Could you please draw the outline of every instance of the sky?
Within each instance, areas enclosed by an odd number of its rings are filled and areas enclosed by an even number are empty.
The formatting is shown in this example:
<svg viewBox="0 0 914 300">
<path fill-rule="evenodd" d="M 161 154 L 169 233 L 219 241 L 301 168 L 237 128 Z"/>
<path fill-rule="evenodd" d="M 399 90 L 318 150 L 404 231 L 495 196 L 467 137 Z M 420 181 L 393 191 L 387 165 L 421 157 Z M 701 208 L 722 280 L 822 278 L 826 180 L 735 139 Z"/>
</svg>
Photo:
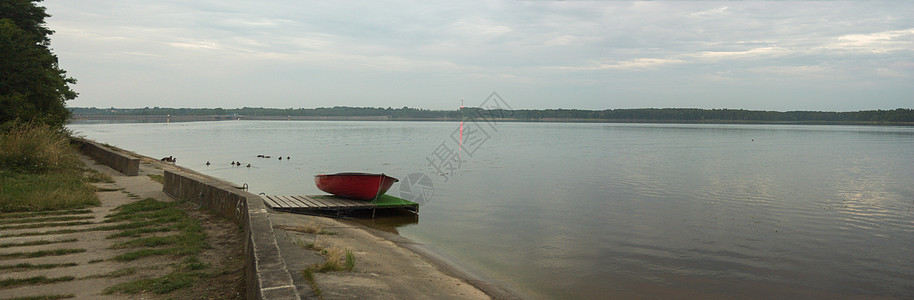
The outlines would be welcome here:
<svg viewBox="0 0 914 300">
<path fill-rule="evenodd" d="M 309 108 L 339 106 L 456 109 L 463 98 L 466 106 L 477 106 L 495 91 L 514 109 L 568 108 L 573 109 L 672 108 L 844 111 L 914 108 L 914 1 L 816 1 L 720 2 L 663 1 L 643 2 L 613 1 L 436 1 L 163 0 L 151 1 L 121 0 L 47 0 L 39 4 L 47 8 L 53 51 L 59 56 L 59 66 L 79 81 L 73 88 L 81 95 L 66 105 L 73 107 Z"/>
</svg>

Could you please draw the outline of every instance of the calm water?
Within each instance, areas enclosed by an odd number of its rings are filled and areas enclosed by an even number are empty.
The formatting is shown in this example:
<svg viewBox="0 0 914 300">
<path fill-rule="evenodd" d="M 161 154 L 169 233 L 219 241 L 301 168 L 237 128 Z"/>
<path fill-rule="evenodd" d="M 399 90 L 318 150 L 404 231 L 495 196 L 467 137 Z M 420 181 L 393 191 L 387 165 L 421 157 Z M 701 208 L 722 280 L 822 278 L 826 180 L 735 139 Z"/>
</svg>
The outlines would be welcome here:
<svg viewBox="0 0 914 300">
<path fill-rule="evenodd" d="M 247 183 L 255 194 L 318 194 L 311 176 L 325 172 L 356 171 L 383 172 L 401 178 L 420 172 L 433 179 L 434 195 L 421 209 L 419 223 L 400 226 L 399 233 L 455 258 L 488 277 L 520 291 L 530 298 L 686 298 L 760 298 L 809 296 L 819 298 L 873 296 L 914 298 L 914 127 L 739 125 L 467 123 L 461 146 L 458 123 L 227 121 L 161 124 L 73 124 L 68 127 L 90 138 L 155 157 L 176 156 L 179 164 L 238 184 Z M 459 162 L 443 166 L 438 158 L 460 151 Z M 253 165 L 249 168 L 230 166 L 232 160 Z M 256 159 L 257 154 L 273 155 L 272 159 Z M 397 184 L 389 193 L 399 195 Z M 293 159 L 278 161 L 279 155 Z"/>
</svg>

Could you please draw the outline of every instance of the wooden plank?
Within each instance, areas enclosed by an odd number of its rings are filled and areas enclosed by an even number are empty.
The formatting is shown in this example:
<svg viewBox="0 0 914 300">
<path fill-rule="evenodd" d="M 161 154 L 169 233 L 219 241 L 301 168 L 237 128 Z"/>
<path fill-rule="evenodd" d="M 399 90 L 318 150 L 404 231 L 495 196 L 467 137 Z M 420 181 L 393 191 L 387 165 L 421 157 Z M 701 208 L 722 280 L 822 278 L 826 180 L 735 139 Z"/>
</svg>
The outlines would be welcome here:
<svg viewBox="0 0 914 300">
<path fill-rule="evenodd" d="M 266 195 L 262 197 L 269 208 L 278 210 L 297 211 L 301 212 L 322 210 L 327 211 L 333 211 L 363 209 L 405 207 L 418 208 L 417 204 L 392 205 L 380 206 L 370 202 L 331 196 L 295 195 L 283 196 L 285 195 Z"/>
<path fill-rule="evenodd" d="M 268 196 L 264 197 L 261 197 L 265 204 L 266 205 L 270 208 L 273 208 L 274 206 Z"/>
<path fill-rule="evenodd" d="M 283 197 L 286 201 L 290 203 L 297 208 L 303 207 L 307 207 L 308 206 L 307 204 L 297 200 L 294 196 L 283 196 Z"/>
<path fill-rule="evenodd" d="M 317 203 L 321 206 L 328 207 L 332 206 L 332 203 L 326 200 L 328 199 L 325 198 L 311 198 Z"/>
<path fill-rule="evenodd" d="M 345 204 L 337 199 L 328 197 L 329 198 L 320 198 L 320 202 L 321 201 L 329 206 L 344 206 Z"/>
<path fill-rule="evenodd" d="M 271 196 L 266 196 L 265 202 L 267 202 L 267 205 L 271 207 L 272 208 L 282 208 L 282 205 L 275 200 L 270 197 Z"/>
<path fill-rule="evenodd" d="M 293 206 L 280 196 L 277 196 L 273 199 L 278 203 L 284 208 L 292 208 Z"/>
<path fill-rule="evenodd" d="M 318 203 L 307 197 L 301 196 L 292 196 L 297 199 L 302 203 L 309 207 L 320 207 L 320 205 Z"/>
<path fill-rule="evenodd" d="M 296 199 L 300 202 L 309 207 L 317 207 L 318 205 L 311 199 L 305 196 L 291 196 Z"/>
<path fill-rule="evenodd" d="M 296 202 L 291 200 L 288 196 L 276 196 L 279 198 L 291 208 L 297 208 L 301 206 L 301 204 L 297 203 Z"/>
<path fill-rule="evenodd" d="M 334 197 L 330 197 L 332 198 L 325 198 L 325 200 L 338 206 L 345 207 L 364 207 L 366 202 L 362 202 L 357 200 L 346 199 Z"/>
<path fill-rule="evenodd" d="M 262 197 L 262 201 L 263 200 L 265 205 L 271 209 L 275 207 L 275 204 L 267 197 Z"/>
</svg>

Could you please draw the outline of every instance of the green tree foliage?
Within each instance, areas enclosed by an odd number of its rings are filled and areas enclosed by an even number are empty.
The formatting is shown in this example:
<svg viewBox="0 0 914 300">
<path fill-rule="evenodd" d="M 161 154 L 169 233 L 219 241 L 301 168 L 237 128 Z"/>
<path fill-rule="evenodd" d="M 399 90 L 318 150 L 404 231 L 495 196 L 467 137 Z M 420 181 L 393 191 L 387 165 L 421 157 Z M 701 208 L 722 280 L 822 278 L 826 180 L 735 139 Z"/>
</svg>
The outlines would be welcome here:
<svg viewBox="0 0 914 300">
<path fill-rule="evenodd" d="M 43 7 L 36 5 L 41 0 L 0 0 L 0 124 L 18 119 L 26 121 L 30 120 L 59 127 L 63 125 L 71 113 L 65 106 L 65 101 L 75 99 L 78 94 L 69 87 L 77 81 L 66 75 L 66 71 L 59 68 L 57 58 L 50 49 L 50 36 L 53 32 L 45 26 L 45 18 L 49 16 Z"/>
</svg>

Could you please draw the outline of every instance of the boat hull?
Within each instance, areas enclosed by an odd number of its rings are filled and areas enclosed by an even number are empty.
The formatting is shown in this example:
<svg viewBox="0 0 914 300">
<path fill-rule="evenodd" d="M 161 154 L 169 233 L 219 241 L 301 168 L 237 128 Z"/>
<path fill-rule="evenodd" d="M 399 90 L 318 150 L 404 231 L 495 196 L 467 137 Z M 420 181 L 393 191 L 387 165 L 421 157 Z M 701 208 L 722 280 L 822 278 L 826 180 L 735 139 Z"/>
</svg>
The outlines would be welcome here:
<svg viewBox="0 0 914 300">
<path fill-rule="evenodd" d="M 385 193 L 398 179 L 383 174 L 361 173 L 339 173 L 335 174 L 326 174 L 316 175 L 314 179 L 315 183 L 320 190 L 337 196 L 354 199 L 363 200 L 371 200 Z"/>
</svg>

